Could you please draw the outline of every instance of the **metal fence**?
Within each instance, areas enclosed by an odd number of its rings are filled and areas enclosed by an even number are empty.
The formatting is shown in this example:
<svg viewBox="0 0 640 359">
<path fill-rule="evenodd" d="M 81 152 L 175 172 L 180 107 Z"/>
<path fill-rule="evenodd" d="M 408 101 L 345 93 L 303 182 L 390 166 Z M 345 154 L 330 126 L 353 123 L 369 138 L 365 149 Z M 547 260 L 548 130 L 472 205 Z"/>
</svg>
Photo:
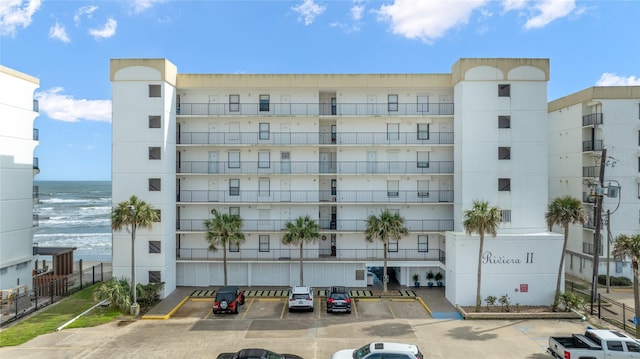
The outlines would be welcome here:
<svg viewBox="0 0 640 359">
<path fill-rule="evenodd" d="M 84 269 L 80 260 L 78 263 L 79 270 L 69 275 L 55 275 L 51 273 L 45 273 L 39 274 L 33 277 L 33 285 L 31 289 L 27 289 L 27 286 L 22 286 L 16 289 L 3 291 L 0 300 L 0 326 L 10 323 L 29 314 L 33 313 L 66 297 L 71 294 L 97 283 L 112 279 L 112 264 L 102 263 Z"/>
</svg>

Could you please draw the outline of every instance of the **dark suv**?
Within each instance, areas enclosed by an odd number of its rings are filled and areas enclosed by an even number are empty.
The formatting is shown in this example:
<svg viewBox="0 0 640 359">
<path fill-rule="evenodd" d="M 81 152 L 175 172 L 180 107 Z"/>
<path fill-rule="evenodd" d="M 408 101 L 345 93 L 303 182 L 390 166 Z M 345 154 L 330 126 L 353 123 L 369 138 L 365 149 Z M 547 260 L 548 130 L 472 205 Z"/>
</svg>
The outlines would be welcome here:
<svg viewBox="0 0 640 359">
<path fill-rule="evenodd" d="M 348 288 L 343 287 L 331 287 L 327 295 L 327 299 L 326 303 L 327 307 L 327 313 L 338 312 L 342 312 L 351 313 L 352 305 L 352 300 L 350 297 Z"/>
<path fill-rule="evenodd" d="M 218 289 L 215 294 L 215 300 L 213 308 L 213 314 L 226 313 L 231 313 L 238 314 L 239 310 L 239 306 L 244 304 L 245 300 L 244 293 L 238 287 L 232 286 L 226 286 Z"/>
</svg>

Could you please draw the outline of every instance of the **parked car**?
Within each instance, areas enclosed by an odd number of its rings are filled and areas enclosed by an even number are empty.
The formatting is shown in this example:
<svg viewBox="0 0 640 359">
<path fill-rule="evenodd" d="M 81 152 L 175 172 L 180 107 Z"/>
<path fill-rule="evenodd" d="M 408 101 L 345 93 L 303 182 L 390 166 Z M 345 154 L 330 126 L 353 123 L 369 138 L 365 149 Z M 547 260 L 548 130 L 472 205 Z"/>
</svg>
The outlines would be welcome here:
<svg viewBox="0 0 640 359">
<path fill-rule="evenodd" d="M 342 312 L 351 313 L 352 307 L 352 300 L 349 294 L 348 288 L 335 286 L 331 287 L 327 295 L 326 306 L 327 313 L 338 312 Z"/>
<path fill-rule="evenodd" d="M 233 353 L 222 353 L 217 356 L 217 359 L 303 359 L 302 357 L 292 354 L 279 354 L 266 349 L 251 348 L 249 349 L 243 349 L 237 352 Z"/>
<path fill-rule="evenodd" d="M 296 310 L 302 310 L 313 311 L 314 305 L 313 288 L 306 286 L 295 286 L 290 288 L 289 295 L 289 299 L 288 306 L 289 312 Z"/>
<path fill-rule="evenodd" d="M 332 359 L 424 359 L 424 356 L 416 345 L 391 342 L 375 342 L 367 344 L 360 348 L 356 349 L 346 349 L 335 352 L 332 356 Z"/>
<path fill-rule="evenodd" d="M 213 314 L 226 313 L 232 313 L 237 314 L 239 311 L 239 306 L 244 304 L 245 300 L 244 292 L 235 286 L 226 286 L 218 289 L 215 294 L 215 299 L 213 309 Z"/>
<path fill-rule="evenodd" d="M 575 334 L 565 337 L 550 337 L 547 351 L 555 358 L 565 359 L 586 358 L 591 358 L 595 359 L 602 358 L 640 358 L 640 343 L 635 339 L 621 332 L 614 330 L 601 330 L 587 329 L 584 335 L 579 334 Z"/>
</svg>

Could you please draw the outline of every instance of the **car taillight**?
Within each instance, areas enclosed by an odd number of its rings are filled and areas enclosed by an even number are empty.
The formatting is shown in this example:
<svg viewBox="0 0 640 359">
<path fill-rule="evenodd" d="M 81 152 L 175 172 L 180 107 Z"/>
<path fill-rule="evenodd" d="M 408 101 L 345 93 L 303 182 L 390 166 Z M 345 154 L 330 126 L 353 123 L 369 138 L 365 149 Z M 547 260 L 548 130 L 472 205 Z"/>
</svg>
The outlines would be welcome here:
<svg viewBox="0 0 640 359">
<path fill-rule="evenodd" d="M 332 298 L 328 299 L 329 304 L 330 303 L 333 303 L 335 300 Z"/>
<path fill-rule="evenodd" d="M 350 303 L 351 302 L 350 298 L 349 298 L 345 299 L 346 304 L 347 303 Z M 423 358 L 418 358 L 421 359 Z"/>
<path fill-rule="evenodd" d="M 564 351 L 564 359 L 571 359 L 571 353 L 568 351 Z"/>
<path fill-rule="evenodd" d="M 295 301 L 295 299 L 293 298 L 288 299 L 291 301 Z"/>
</svg>

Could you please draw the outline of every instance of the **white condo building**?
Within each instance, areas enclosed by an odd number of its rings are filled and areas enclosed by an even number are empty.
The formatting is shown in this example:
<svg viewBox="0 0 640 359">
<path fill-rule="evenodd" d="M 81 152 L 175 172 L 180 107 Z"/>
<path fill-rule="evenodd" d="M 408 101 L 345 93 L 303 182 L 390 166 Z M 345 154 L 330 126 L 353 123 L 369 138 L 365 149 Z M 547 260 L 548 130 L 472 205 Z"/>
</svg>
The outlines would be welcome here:
<svg viewBox="0 0 640 359">
<path fill-rule="evenodd" d="M 0 65 L 0 290 L 9 292 L 20 289 L 31 289 L 32 284 L 33 250 L 33 234 L 37 219 L 33 213 L 33 207 L 37 198 L 37 191 L 33 185 L 33 178 L 39 172 L 37 159 L 34 155 L 34 150 L 38 143 L 38 131 L 34 127 L 34 122 L 38 115 L 38 105 L 33 93 L 39 86 L 39 79 Z"/>
<path fill-rule="evenodd" d="M 614 87 L 592 87 L 553 101 L 548 104 L 549 120 L 549 200 L 558 196 L 569 195 L 583 200 L 584 208 L 589 215 L 589 221 L 583 225 L 571 225 L 569 232 L 569 239 L 565 267 L 567 273 L 591 281 L 593 275 L 594 249 L 597 212 L 597 193 L 603 198 L 601 232 L 602 241 L 599 252 L 598 274 L 607 274 L 607 259 L 609 259 L 609 275 L 614 276 L 624 276 L 632 278 L 632 270 L 629 264 L 610 257 L 611 241 L 621 234 L 635 235 L 640 232 L 639 216 L 640 208 L 640 86 L 618 86 Z M 600 182 L 600 173 L 603 149 L 606 149 L 604 176 Z M 610 212 L 610 226 L 606 220 L 606 212 Z M 604 186 L 599 192 L 596 185 L 602 182 Z"/>
<path fill-rule="evenodd" d="M 248 286 L 281 286 L 298 284 L 298 249 L 281 243 L 286 222 L 309 214 L 321 227 L 321 240 L 304 247 L 304 284 L 320 287 L 335 285 L 367 287 L 367 269 L 383 265 L 382 242 L 365 242 L 366 217 L 386 209 L 404 216 L 410 235 L 388 245 L 388 264 L 401 285 L 413 285 L 412 274 L 418 273 L 424 286 L 427 270 L 444 273 L 447 297 L 452 303 L 466 305 L 474 302 L 479 237 L 464 234 L 462 216 L 476 198 L 502 208 L 503 221 L 496 239 L 487 235 L 483 260 L 483 296 L 510 294 L 513 302 L 524 304 L 551 303 L 563 236 L 548 232 L 544 219 L 548 198 L 547 103 L 548 59 L 459 59 L 448 74 L 179 74 L 177 67 L 166 59 L 112 59 L 110 76 L 113 92 L 113 135 L 112 180 L 114 205 L 136 195 L 159 210 L 162 218 L 152 229 L 136 231 L 136 276 L 140 282 L 165 281 L 164 297 L 178 286 L 220 286 L 223 282 L 223 253 L 208 251 L 203 221 L 212 217 L 211 210 L 241 215 L 246 241 L 228 250 L 229 284 Z M 113 276 L 129 278 L 131 269 L 131 234 L 125 231 L 113 232 Z"/>
</svg>

